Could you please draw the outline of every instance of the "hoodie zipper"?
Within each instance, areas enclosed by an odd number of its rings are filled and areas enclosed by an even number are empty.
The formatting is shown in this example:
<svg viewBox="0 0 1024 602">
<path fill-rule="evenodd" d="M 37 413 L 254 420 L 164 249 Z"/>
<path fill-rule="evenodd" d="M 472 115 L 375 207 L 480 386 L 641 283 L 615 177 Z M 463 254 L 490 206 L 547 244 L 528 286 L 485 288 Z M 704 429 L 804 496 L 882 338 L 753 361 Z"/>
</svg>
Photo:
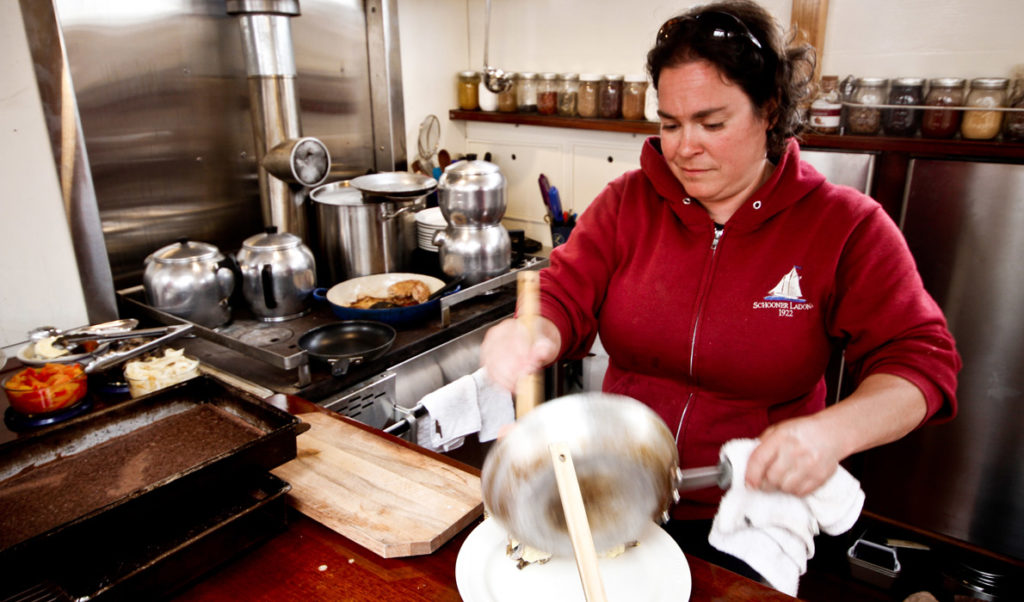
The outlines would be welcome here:
<svg viewBox="0 0 1024 602">
<path fill-rule="evenodd" d="M 696 341 L 702 317 L 705 297 L 706 293 L 706 288 L 702 288 L 700 301 L 698 305 L 698 312 L 691 335 L 691 345 L 689 363 L 689 376 L 693 378 L 693 372 L 696 347 Z M 715 267 L 714 263 L 717 255 L 717 250 L 724 232 L 724 227 L 713 224 L 714 231 L 711 246 L 711 257 L 712 265 L 705 281 L 705 287 L 707 287 Z M 692 402 L 695 397 L 695 393 L 691 391 L 688 395 L 679 420 L 675 434 L 675 440 L 678 446 L 680 436 L 684 422 L 690 408 Z"/>
</svg>

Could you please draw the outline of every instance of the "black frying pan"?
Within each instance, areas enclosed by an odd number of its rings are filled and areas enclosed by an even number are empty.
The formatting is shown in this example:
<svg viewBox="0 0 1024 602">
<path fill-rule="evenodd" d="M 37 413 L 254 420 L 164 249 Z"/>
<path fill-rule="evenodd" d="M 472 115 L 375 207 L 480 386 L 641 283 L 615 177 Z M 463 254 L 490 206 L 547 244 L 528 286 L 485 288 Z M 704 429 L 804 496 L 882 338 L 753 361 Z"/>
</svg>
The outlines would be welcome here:
<svg viewBox="0 0 1024 602">
<path fill-rule="evenodd" d="M 392 345 L 396 336 L 395 329 L 384 323 L 362 320 L 348 320 L 320 326 L 312 329 L 301 336 L 298 342 L 299 346 L 311 356 L 330 364 L 332 376 L 343 376 L 351 364 L 374 360 L 383 355 Z"/>
</svg>

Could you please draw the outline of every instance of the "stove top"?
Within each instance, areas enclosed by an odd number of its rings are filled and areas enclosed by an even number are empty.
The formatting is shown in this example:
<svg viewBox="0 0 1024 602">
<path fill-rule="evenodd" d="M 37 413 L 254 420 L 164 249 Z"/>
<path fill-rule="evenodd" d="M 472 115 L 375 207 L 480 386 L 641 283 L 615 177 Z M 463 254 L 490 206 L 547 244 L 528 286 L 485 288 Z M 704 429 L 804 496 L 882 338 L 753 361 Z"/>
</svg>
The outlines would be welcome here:
<svg viewBox="0 0 1024 602">
<path fill-rule="evenodd" d="M 513 314 L 516 300 L 515 284 L 518 271 L 529 269 L 539 269 L 549 264 L 546 257 L 525 256 L 509 272 L 442 298 L 438 314 L 420 323 L 397 328 L 397 337 L 391 349 L 377 360 L 351 366 L 344 376 L 332 377 L 329 368 L 311 357 L 298 346 L 298 339 L 309 330 L 338 320 L 327 304 L 315 304 L 310 313 L 285 322 L 270 323 L 257 320 L 246 308 L 235 310 L 232 322 L 216 330 L 194 325 L 195 338 L 183 340 L 187 352 L 206 364 L 274 392 L 297 395 L 315 402 L 352 386 L 385 370 L 390 366 L 417 355 L 488 323 Z M 156 309 L 146 304 L 142 285 L 118 291 L 121 314 L 162 324 L 188 323 L 182 319 Z"/>
</svg>

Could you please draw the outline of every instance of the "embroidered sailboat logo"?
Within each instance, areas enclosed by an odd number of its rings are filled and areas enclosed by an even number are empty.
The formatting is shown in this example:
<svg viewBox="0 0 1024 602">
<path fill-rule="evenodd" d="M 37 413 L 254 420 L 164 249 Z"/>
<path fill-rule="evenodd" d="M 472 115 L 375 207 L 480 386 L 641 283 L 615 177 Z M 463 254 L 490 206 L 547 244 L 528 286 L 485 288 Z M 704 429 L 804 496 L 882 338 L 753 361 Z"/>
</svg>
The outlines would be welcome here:
<svg viewBox="0 0 1024 602">
<path fill-rule="evenodd" d="M 806 299 L 802 299 L 802 293 L 799 284 L 800 277 L 797 272 L 798 265 L 793 267 L 769 292 L 767 296 L 763 298 L 766 300 L 780 300 L 789 301 L 797 303 L 806 303 Z"/>
</svg>

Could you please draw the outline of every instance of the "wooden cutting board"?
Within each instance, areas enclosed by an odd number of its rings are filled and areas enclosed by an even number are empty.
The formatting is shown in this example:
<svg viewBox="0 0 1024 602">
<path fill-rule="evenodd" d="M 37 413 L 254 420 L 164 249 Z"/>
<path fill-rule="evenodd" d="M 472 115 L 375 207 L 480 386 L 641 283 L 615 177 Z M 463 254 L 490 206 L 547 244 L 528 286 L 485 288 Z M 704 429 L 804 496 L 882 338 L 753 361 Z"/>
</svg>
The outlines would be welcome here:
<svg viewBox="0 0 1024 602">
<path fill-rule="evenodd" d="M 313 412 L 298 415 L 312 427 L 297 438 L 297 458 L 271 471 L 292 485 L 289 502 L 300 512 L 385 558 L 430 554 L 482 514 L 483 504 L 479 477 L 417 449 L 323 412 Z"/>
</svg>

